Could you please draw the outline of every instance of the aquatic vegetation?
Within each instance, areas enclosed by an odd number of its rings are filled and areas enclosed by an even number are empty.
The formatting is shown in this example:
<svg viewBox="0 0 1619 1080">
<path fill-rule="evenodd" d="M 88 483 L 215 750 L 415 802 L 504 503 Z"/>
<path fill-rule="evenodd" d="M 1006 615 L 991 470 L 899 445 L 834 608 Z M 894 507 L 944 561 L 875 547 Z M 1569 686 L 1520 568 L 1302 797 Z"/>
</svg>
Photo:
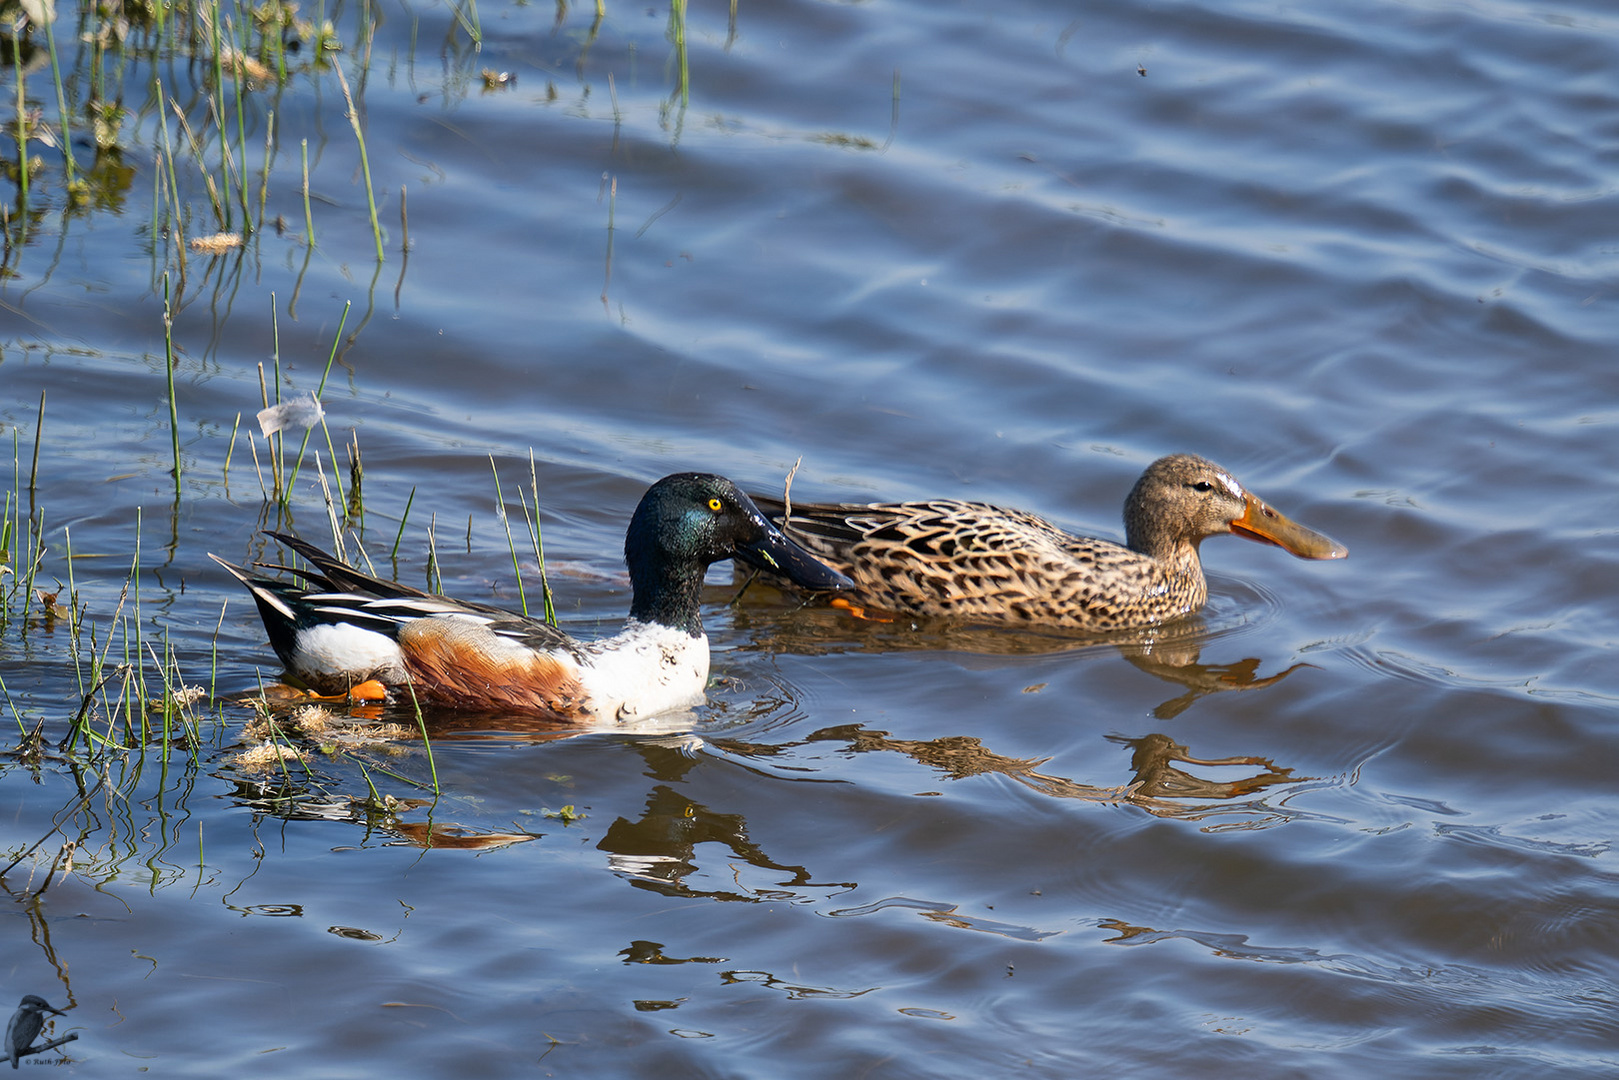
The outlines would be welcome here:
<svg viewBox="0 0 1619 1080">
<path fill-rule="evenodd" d="M 60 228 L 89 211 L 124 211 L 144 162 L 153 181 L 144 231 L 154 259 L 153 287 L 170 270 L 183 291 L 193 258 L 228 259 L 265 231 L 287 236 L 285 217 L 270 210 L 280 148 L 298 144 L 296 184 L 304 220 L 301 241 L 309 249 L 317 243 L 310 189 L 309 137 L 326 142 L 319 122 L 309 131 L 287 131 L 282 118 L 304 114 L 284 100 L 336 84 L 355 143 L 375 261 L 385 262 L 387 245 L 379 209 L 392 191 L 379 189 L 373 176 L 362 108 L 378 15 L 367 6 L 329 14 L 324 3 L 309 12 L 289 0 L 205 0 L 200 4 L 147 0 L 108 7 L 81 0 L 71 17 L 58 17 L 53 3 L 32 4 L 0 31 L 0 62 L 11 66 L 11 92 L 0 97 L 0 125 L 12 154 L 0 153 L 0 170 L 17 184 L 10 204 L 0 202 L 0 278 L 39 229 Z M 451 83 L 462 93 L 512 90 L 517 76 L 477 63 L 484 36 L 475 0 L 449 4 L 444 31 Z M 661 123 L 677 135 L 690 98 L 686 0 L 670 0 L 667 29 L 673 89 L 659 108 Z M 581 68 L 607 14 L 599 2 L 579 53 Z M 399 184 L 401 253 L 409 249 L 403 184 Z M 607 73 L 615 126 L 622 120 L 611 72 Z M 177 74 L 172 58 L 182 58 L 194 81 Z M 736 3 L 730 4 L 730 38 L 735 37 Z M 568 16 L 566 3 L 558 3 L 558 25 Z M 71 40 L 74 52 L 67 56 L 58 48 Z"/>
<path fill-rule="evenodd" d="M 264 693 L 242 701 L 218 693 L 218 634 L 226 613 L 222 606 L 208 657 L 181 658 L 166 629 L 156 631 L 142 589 L 151 578 L 140 512 L 133 520 L 127 573 L 115 596 L 84 594 L 74 569 L 79 562 L 107 557 L 74 552 L 71 530 L 49 531 L 42 500 L 49 497 L 50 479 L 39 475 L 37 440 L 48 418 L 42 398 L 32 441 L 13 426 L 10 480 L 0 494 L 0 656 L 14 649 L 62 657 L 72 674 L 64 695 L 36 689 L 21 696 L 0 677 L 0 714 L 16 727 L 16 742 L 0 752 L 0 777 L 15 771 L 59 775 L 75 793 L 53 816 L 50 830 L 27 845 L 0 854 L 0 875 L 9 887 L 36 897 L 69 872 L 95 881 L 111 878 L 133 857 L 145 862 L 179 842 L 163 792 L 192 788 L 200 771 L 219 769 L 236 776 L 268 812 L 293 812 L 312 801 L 322 805 L 342 800 L 342 780 L 327 774 L 332 765 L 346 765 L 368 779 L 375 772 L 430 797 L 411 806 L 427 808 L 428 823 L 405 823 L 394 810 L 386 827 L 420 834 L 411 842 L 477 846 L 477 837 L 436 827 L 430 819 L 440 791 L 420 709 L 412 728 L 361 710 L 343 710 L 307 701 L 279 702 Z M 358 442 L 351 444 L 350 502 L 328 502 L 335 531 L 360 511 Z M 378 759 L 425 756 L 429 781 L 416 780 Z M 131 807 L 155 807 L 155 821 L 135 820 Z M 272 464 L 283 462 L 278 444 Z M 27 471 L 25 447 L 34 451 Z M 27 863 L 22 878 L 12 872 Z"/>
<path fill-rule="evenodd" d="M 343 71 L 331 58 L 350 52 L 364 69 L 372 26 L 362 12 L 351 29 L 342 32 L 327 18 L 302 15 L 296 3 L 215 0 L 199 5 L 152 0 L 111 9 L 82 2 L 72 21 L 80 29 L 71 65 L 58 53 L 58 39 L 68 40 L 51 4 L 34 5 L 0 32 L 0 58 L 12 67 L 11 116 L 0 118 L 15 156 L 0 156 L 0 166 L 18 182 L 15 202 L 0 209 L 8 256 L 26 247 L 29 234 L 60 213 L 62 223 L 88 209 L 123 209 L 137 172 L 125 159 L 149 159 L 154 180 L 146 235 L 160 266 L 186 278 L 189 254 L 217 257 L 279 221 L 265 219 L 279 138 L 276 120 L 279 100 L 301 79 L 317 83 L 330 74 L 342 85 L 362 157 L 364 138 Z M 165 57 L 180 56 L 204 75 L 200 84 L 180 84 Z M 367 190 L 379 262 L 384 256 L 368 169 Z M 305 241 L 315 243 L 305 175 Z M 91 150 L 89 162 L 81 161 L 81 145 Z M 219 238 L 236 236 L 235 246 Z"/>
</svg>

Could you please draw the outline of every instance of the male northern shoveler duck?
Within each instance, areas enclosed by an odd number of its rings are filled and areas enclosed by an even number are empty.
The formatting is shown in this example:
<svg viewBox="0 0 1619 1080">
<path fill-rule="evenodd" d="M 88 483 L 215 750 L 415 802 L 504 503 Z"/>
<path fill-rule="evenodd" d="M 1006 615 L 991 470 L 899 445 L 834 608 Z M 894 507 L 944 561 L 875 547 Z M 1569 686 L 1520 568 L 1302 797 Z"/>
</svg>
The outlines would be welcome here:
<svg viewBox="0 0 1619 1080">
<path fill-rule="evenodd" d="M 211 555 L 252 592 L 273 647 L 290 674 L 319 693 L 337 694 L 372 679 L 389 686 L 411 685 L 420 699 L 455 707 L 539 711 L 577 722 L 623 721 L 689 706 L 702 700 L 709 669 L 709 647 L 700 623 L 699 592 L 707 565 L 733 556 L 785 577 L 801 588 L 830 591 L 850 586 L 849 579 L 825 567 L 785 537 L 730 480 L 711 474 L 685 473 L 667 476 L 649 488 L 634 513 L 626 533 L 625 554 L 634 593 L 625 630 L 605 639 L 584 643 L 543 622 L 484 604 L 455 600 L 370 576 L 296 537 L 268 533 L 302 555 L 315 569 L 291 570 L 302 582 L 263 577 Z"/>
<path fill-rule="evenodd" d="M 1125 503 L 1126 545 L 1069 533 L 1032 514 L 985 504 L 947 500 L 904 503 L 840 504 L 792 503 L 790 521 L 783 500 L 756 496 L 757 503 L 787 536 L 856 583 L 848 600 L 895 613 L 1052 625 L 1091 631 L 1151 626 L 1198 610 L 1208 597 L 1198 546 L 1205 537 L 1228 533 L 1276 545 L 1304 559 L 1337 559 L 1348 555 L 1345 546 L 1289 520 L 1242 487 L 1225 469 L 1193 454 L 1175 454 L 1152 463 L 1138 480 Z"/>
</svg>

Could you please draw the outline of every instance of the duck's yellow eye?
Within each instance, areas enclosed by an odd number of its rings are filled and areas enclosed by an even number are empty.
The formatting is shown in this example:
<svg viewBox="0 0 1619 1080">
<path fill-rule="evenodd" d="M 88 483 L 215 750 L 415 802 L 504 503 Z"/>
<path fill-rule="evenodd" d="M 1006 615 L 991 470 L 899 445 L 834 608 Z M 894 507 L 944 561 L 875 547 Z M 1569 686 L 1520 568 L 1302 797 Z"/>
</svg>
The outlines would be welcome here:
<svg viewBox="0 0 1619 1080">
<path fill-rule="evenodd" d="M 711 497 L 708 501 L 708 506 L 711 511 L 718 512 L 724 507 L 721 499 L 717 497 Z"/>
</svg>

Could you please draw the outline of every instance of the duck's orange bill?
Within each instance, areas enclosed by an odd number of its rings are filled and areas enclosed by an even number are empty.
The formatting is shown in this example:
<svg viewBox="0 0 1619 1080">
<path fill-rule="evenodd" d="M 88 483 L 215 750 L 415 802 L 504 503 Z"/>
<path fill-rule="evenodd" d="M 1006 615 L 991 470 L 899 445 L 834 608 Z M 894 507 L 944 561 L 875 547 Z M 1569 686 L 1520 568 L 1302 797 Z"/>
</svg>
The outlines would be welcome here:
<svg viewBox="0 0 1619 1080">
<path fill-rule="evenodd" d="M 1309 529 L 1285 517 L 1252 494 L 1245 494 L 1245 509 L 1242 516 L 1231 522 L 1230 529 L 1234 535 L 1257 541 L 1276 545 L 1301 558 L 1318 559 L 1336 559 L 1346 557 L 1348 552 L 1345 546 L 1322 534 Z"/>
</svg>

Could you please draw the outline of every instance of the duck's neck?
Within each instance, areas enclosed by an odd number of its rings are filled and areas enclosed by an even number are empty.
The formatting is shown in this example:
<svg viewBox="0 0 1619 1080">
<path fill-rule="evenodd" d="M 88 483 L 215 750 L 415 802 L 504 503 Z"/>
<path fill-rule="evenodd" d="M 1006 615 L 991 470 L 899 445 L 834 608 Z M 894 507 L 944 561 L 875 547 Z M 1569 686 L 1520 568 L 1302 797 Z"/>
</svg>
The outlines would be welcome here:
<svg viewBox="0 0 1619 1080">
<path fill-rule="evenodd" d="M 1166 564 L 1180 564 L 1188 562 L 1195 566 L 1200 564 L 1197 543 L 1168 535 L 1153 522 L 1139 520 L 1126 516 L 1126 546 L 1135 551 Z"/>
<path fill-rule="evenodd" d="M 694 637 L 702 636 L 700 612 L 700 594 L 705 568 L 691 561 L 672 562 L 660 553 L 651 553 L 628 561 L 633 591 L 630 617 L 644 623 L 656 623 L 682 631 Z"/>
<path fill-rule="evenodd" d="M 1169 574 L 1201 583 L 1204 577 L 1200 559 L 1198 544 L 1194 542 L 1183 541 L 1176 544 L 1167 546 L 1167 550 L 1153 555 Z"/>
<path fill-rule="evenodd" d="M 1164 530 L 1154 527 L 1155 523 L 1145 520 L 1139 515 L 1132 516 L 1126 511 L 1126 541 L 1129 548 L 1154 560 L 1166 574 L 1176 578 L 1191 578 L 1201 581 L 1203 575 L 1199 552 L 1200 539 L 1191 540 L 1167 535 Z"/>
<path fill-rule="evenodd" d="M 1152 557 L 1165 585 L 1181 611 L 1191 611 L 1201 606 L 1207 598 L 1207 585 L 1200 559 L 1197 541 L 1181 541 L 1173 544 L 1161 544 L 1156 549 L 1141 552 Z"/>
</svg>

